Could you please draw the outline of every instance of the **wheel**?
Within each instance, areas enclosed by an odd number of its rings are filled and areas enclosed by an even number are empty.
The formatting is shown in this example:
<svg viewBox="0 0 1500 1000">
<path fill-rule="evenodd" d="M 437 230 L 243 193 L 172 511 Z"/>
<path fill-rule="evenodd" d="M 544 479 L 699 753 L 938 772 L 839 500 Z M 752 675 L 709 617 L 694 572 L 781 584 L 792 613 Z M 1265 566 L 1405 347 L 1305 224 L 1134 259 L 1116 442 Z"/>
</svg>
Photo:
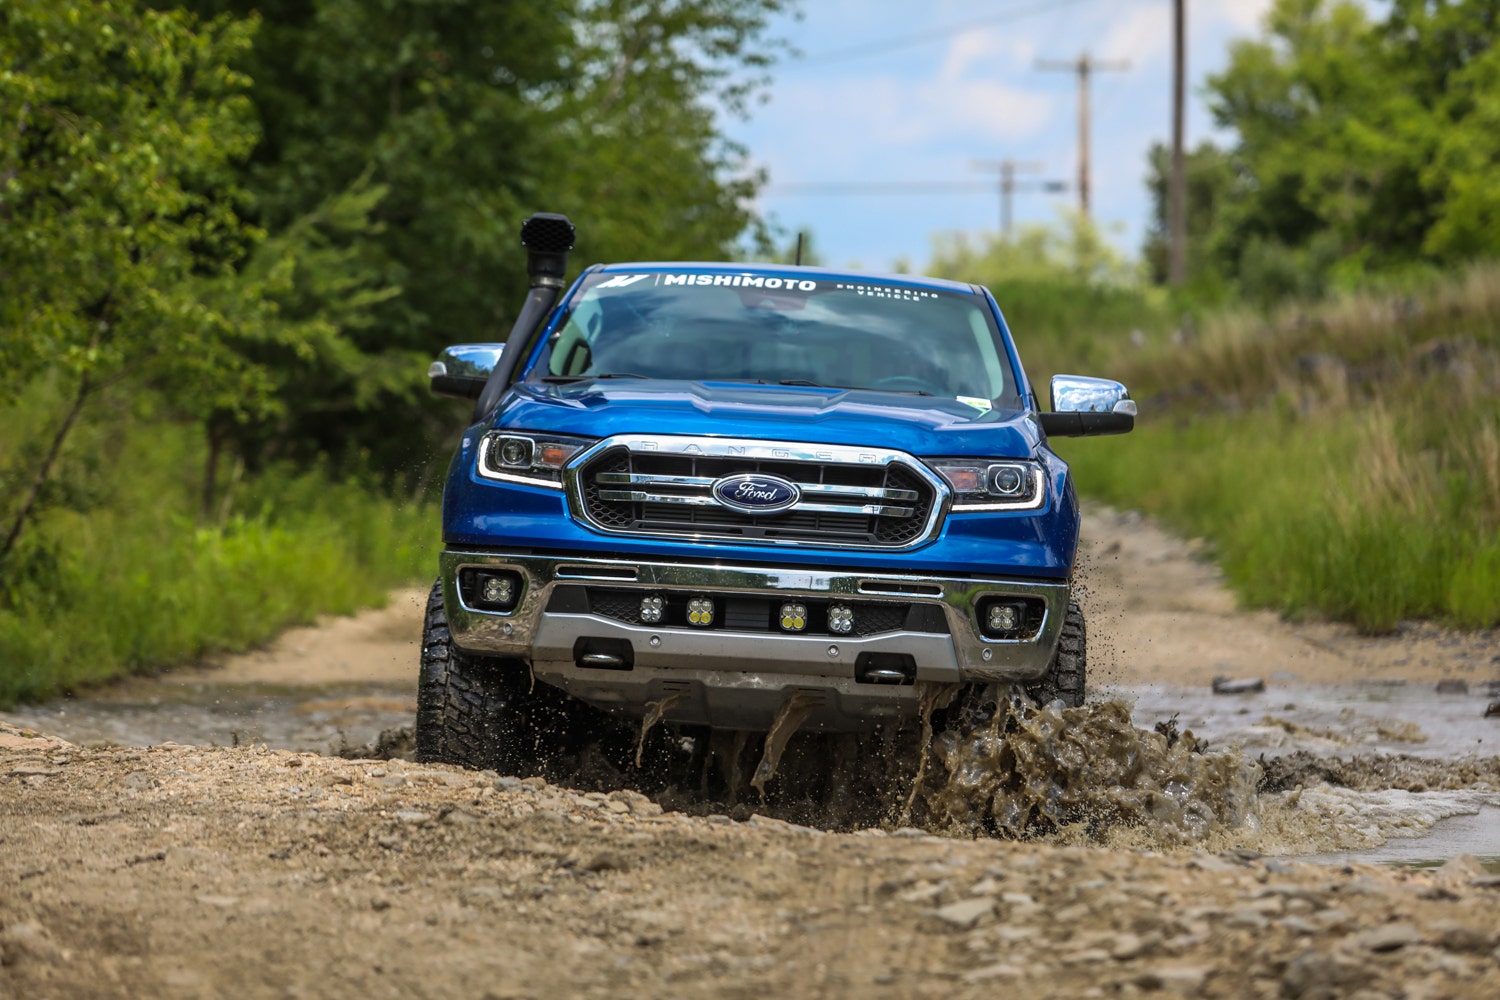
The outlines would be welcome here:
<svg viewBox="0 0 1500 1000">
<path fill-rule="evenodd" d="M 1086 682 L 1086 630 L 1083 612 L 1076 601 L 1070 599 L 1060 639 L 1047 673 L 1026 688 L 1028 694 L 1041 706 L 1059 700 L 1067 707 L 1078 707 L 1084 703 Z"/>
<path fill-rule="evenodd" d="M 532 681 L 523 660 L 478 657 L 464 653 L 451 642 L 440 580 L 429 595 L 424 622 L 415 735 L 417 761 L 457 764 L 477 769 L 491 768 L 505 774 L 532 773 L 537 767 L 536 739 L 526 714 Z"/>
</svg>

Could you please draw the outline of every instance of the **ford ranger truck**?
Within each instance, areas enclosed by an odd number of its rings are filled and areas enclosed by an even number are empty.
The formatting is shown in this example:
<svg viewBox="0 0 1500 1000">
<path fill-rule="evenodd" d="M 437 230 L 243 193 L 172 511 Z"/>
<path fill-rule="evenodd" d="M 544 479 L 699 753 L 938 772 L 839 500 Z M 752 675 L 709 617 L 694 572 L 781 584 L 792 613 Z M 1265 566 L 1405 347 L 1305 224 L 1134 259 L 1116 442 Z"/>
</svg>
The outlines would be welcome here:
<svg viewBox="0 0 1500 1000">
<path fill-rule="evenodd" d="M 477 401 L 452 460 L 443 495 L 441 575 L 429 601 L 423 643 L 416 738 L 420 759 L 520 770 L 558 731 L 544 720 L 578 705 L 684 725 L 765 732 L 794 695 L 808 708 L 803 728 L 850 732 L 912 717 L 929 686 L 1019 686 L 1039 702 L 1082 703 L 1086 673 L 1085 620 L 1072 592 L 1080 515 L 1069 468 L 1049 447 L 1050 437 L 1126 432 L 1133 427 L 1136 405 L 1118 382 L 1066 375 L 1052 379 L 1052 411 L 1041 411 L 1000 308 L 985 287 L 941 279 L 766 264 L 628 263 L 591 266 L 565 289 L 563 277 L 574 230 L 564 216 L 538 214 L 522 226 L 532 288 L 505 343 L 450 346 L 428 372 L 435 392 Z"/>
</svg>

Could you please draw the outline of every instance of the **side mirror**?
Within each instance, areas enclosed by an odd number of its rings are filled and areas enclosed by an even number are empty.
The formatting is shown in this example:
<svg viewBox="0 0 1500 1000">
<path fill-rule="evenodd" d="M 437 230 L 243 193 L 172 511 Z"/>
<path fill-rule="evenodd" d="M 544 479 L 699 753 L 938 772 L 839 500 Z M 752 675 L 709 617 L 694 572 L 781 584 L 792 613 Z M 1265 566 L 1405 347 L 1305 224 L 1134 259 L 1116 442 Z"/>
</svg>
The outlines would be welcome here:
<svg viewBox="0 0 1500 1000">
<path fill-rule="evenodd" d="M 487 343 L 450 346 L 444 349 L 428 370 L 431 391 L 437 395 L 461 399 L 478 399 L 501 356 L 505 345 L 498 343 Z"/>
<path fill-rule="evenodd" d="M 1057 375 L 1051 379 L 1051 392 L 1054 412 L 1039 413 L 1041 425 L 1047 435 L 1072 437 L 1127 433 L 1133 429 L 1137 407 L 1125 386 L 1112 380 L 1069 375 Z"/>
</svg>

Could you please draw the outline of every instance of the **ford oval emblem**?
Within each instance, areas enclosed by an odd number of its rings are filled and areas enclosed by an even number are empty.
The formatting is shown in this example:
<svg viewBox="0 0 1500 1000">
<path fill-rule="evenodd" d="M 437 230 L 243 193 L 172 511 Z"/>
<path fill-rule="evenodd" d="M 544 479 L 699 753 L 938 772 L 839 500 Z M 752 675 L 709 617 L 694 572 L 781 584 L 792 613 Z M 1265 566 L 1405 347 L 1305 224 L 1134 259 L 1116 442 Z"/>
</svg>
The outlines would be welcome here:
<svg viewBox="0 0 1500 1000">
<path fill-rule="evenodd" d="M 753 515 L 766 515 L 784 512 L 797 504 L 801 496 L 799 488 L 793 483 L 778 477 L 755 474 L 738 474 L 719 479 L 712 486 L 712 496 L 722 505 L 732 510 Z"/>
</svg>

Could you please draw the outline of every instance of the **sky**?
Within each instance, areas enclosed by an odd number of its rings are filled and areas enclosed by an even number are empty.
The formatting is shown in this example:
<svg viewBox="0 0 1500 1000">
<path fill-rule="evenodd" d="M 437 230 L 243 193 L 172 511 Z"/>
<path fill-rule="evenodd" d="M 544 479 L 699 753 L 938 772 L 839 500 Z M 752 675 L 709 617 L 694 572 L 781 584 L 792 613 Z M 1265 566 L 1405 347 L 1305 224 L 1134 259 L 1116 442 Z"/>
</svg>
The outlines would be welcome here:
<svg viewBox="0 0 1500 1000">
<path fill-rule="evenodd" d="M 1018 179 L 1067 181 L 1067 193 L 1017 192 L 1013 205 L 1015 224 L 1055 222 L 1061 209 L 1076 207 L 1078 82 L 1075 73 L 1039 70 L 1038 60 L 1074 61 L 1085 51 L 1094 59 L 1129 62 L 1129 69 L 1093 74 L 1091 143 L 1092 215 L 1122 252 L 1138 256 L 1152 209 L 1145 185 L 1147 151 L 1153 142 L 1171 140 L 1172 2 L 1164 0 L 802 0 L 803 18 L 777 20 L 771 30 L 801 53 L 776 65 L 765 103 L 752 108 L 749 121 L 726 120 L 727 134 L 748 149 L 750 163 L 770 176 L 755 209 L 790 234 L 807 228 L 825 264 L 891 270 L 903 259 L 919 271 L 930 258 L 934 232 L 996 233 L 1001 228 L 997 173 L 977 164 L 1009 158 L 1041 168 Z M 1225 67 L 1232 39 L 1257 35 L 1271 0 L 1188 0 L 1188 107 L 1186 137 L 1189 147 L 1215 135 L 1202 90 L 1208 75 Z M 973 184 L 975 188 L 889 195 L 802 193 L 795 185 L 880 182 Z"/>
</svg>

